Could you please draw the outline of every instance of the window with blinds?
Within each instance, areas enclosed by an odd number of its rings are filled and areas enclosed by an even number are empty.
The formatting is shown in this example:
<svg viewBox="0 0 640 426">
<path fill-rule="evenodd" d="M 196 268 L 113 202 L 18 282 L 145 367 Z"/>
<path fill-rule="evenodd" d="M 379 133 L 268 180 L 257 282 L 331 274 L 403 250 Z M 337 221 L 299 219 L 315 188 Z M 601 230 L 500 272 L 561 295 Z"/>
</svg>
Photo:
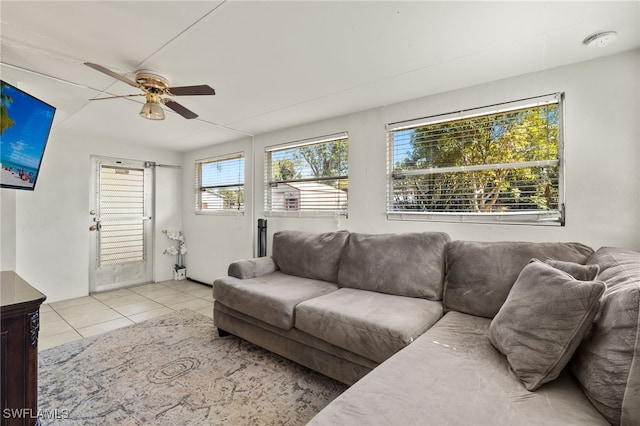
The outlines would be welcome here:
<svg viewBox="0 0 640 426">
<path fill-rule="evenodd" d="M 341 214 L 346 216 L 348 205 L 348 136 L 345 132 L 329 136 L 299 141 L 282 145 L 265 148 L 265 215 L 315 216 Z"/>
<path fill-rule="evenodd" d="M 562 164 L 561 93 L 512 102 L 388 125 L 388 169 L 387 214 L 390 219 L 409 220 L 430 220 L 519 223 L 564 224 L 563 211 Z"/>
<path fill-rule="evenodd" d="M 228 155 L 196 161 L 195 166 L 195 206 L 196 212 L 243 212 L 245 204 L 244 184 L 245 166 L 244 153 L 237 153 Z"/>
</svg>

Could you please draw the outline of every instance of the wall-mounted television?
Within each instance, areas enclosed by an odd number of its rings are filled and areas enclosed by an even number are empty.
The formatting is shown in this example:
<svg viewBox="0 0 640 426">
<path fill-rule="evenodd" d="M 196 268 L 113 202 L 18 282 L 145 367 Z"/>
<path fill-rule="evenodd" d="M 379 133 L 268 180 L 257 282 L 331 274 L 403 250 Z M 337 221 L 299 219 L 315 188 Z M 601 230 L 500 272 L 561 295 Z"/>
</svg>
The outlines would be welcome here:
<svg viewBox="0 0 640 426">
<path fill-rule="evenodd" d="M 52 106 L 5 82 L 0 80 L 1 107 L 0 126 L 0 187 L 27 190 L 34 190 L 56 109 Z"/>
</svg>

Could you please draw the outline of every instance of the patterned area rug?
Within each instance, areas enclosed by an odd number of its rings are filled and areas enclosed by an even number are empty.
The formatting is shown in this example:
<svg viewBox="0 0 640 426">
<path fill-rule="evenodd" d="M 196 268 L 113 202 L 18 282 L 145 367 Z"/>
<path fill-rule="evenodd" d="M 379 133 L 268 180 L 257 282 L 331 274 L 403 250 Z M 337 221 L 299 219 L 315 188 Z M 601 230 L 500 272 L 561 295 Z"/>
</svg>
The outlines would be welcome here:
<svg viewBox="0 0 640 426">
<path fill-rule="evenodd" d="M 43 418 L 43 424 L 79 425 L 304 425 L 320 410 L 345 390 L 347 386 L 235 337 L 219 338 L 211 318 L 189 311 L 181 311 L 110 332 L 45 350 L 39 354 L 39 411 L 55 420 Z"/>
</svg>

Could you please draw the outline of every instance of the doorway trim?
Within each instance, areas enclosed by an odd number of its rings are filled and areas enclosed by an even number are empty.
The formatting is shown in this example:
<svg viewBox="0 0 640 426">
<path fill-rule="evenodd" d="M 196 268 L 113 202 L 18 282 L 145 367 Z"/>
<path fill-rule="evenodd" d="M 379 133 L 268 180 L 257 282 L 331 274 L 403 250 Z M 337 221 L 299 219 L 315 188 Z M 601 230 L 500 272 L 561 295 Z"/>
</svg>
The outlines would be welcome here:
<svg viewBox="0 0 640 426">
<path fill-rule="evenodd" d="M 118 289 L 132 285 L 153 282 L 154 264 L 154 232 L 155 172 L 148 162 L 135 160 L 97 156 L 91 156 L 91 185 L 90 206 L 88 217 L 90 259 L 89 260 L 89 289 L 91 293 Z M 108 180 L 103 175 L 111 170 L 123 176 L 132 173 L 143 178 L 143 194 L 136 193 L 134 197 L 140 196 L 142 203 L 141 209 L 137 207 L 125 210 L 122 214 L 114 213 L 113 209 L 107 212 L 105 203 L 113 202 L 116 210 L 122 206 L 118 201 L 109 200 L 103 195 L 106 187 L 102 179 Z M 136 252 L 136 247 L 132 248 L 135 253 L 120 262 L 118 255 L 106 255 L 109 251 L 102 246 L 104 227 L 111 228 L 111 242 L 118 246 L 119 229 L 124 229 L 125 223 L 132 227 L 134 235 L 142 232 L 141 237 L 133 235 L 133 245 L 142 244 L 142 253 Z"/>
</svg>

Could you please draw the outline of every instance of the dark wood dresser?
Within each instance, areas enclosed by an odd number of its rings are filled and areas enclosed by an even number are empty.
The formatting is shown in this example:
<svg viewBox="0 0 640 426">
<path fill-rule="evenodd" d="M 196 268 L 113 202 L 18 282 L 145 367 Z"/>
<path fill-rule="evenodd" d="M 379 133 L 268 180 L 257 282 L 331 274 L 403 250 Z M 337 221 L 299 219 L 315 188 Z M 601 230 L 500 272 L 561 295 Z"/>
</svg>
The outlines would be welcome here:
<svg viewBox="0 0 640 426">
<path fill-rule="evenodd" d="M 0 278 L 0 323 L 1 327 L 0 350 L 0 379 L 1 385 L 0 392 L 1 408 L 0 413 L 1 425 L 30 425 L 39 424 L 37 404 L 38 344 L 40 317 L 39 309 L 46 296 L 34 288 L 13 271 L 2 271 Z"/>
</svg>

